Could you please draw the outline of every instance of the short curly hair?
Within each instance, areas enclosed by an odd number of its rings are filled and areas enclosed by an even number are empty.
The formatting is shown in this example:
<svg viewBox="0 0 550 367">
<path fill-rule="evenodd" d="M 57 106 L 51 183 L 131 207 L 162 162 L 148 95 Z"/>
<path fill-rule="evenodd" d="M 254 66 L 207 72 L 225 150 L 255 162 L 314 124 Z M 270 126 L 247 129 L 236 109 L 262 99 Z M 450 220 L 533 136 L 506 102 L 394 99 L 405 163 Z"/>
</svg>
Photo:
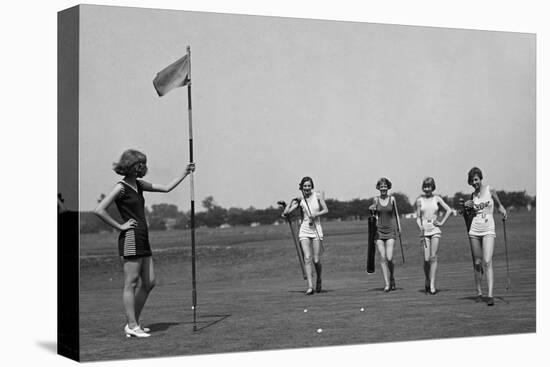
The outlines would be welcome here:
<svg viewBox="0 0 550 367">
<path fill-rule="evenodd" d="M 303 186 L 305 182 L 311 182 L 311 186 L 312 190 L 314 187 L 314 183 L 311 177 L 307 176 L 306 176 L 302 178 L 299 184 L 299 189 L 302 190 L 303 190 Z"/>
<path fill-rule="evenodd" d="M 390 180 L 384 177 L 383 177 L 379 179 L 376 184 L 376 189 L 379 190 L 382 183 L 386 184 L 386 185 L 389 191 L 392 187 L 392 184 Z"/>
<path fill-rule="evenodd" d="M 477 176 L 478 176 L 481 181 L 483 178 L 482 172 L 478 167 L 474 167 L 470 169 L 468 173 L 468 184 L 471 185 L 472 185 L 474 177 Z"/>
<path fill-rule="evenodd" d="M 147 159 L 146 155 L 139 151 L 133 149 L 129 149 L 123 152 L 118 162 L 113 163 L 113 170 L 118 174 L 124 176 L 134 173 L 139 177 L 143 177 L 147 172 Z"/>
<path fill-rule="evenodd" d="M 430 177 L 427 177 L 423 180 L 421 189 L 422 189 L 427 186 L 430 186 L 433 192 L 434 190 L 435 192 L 436 186 L 434 178 Z"/>
</svg>

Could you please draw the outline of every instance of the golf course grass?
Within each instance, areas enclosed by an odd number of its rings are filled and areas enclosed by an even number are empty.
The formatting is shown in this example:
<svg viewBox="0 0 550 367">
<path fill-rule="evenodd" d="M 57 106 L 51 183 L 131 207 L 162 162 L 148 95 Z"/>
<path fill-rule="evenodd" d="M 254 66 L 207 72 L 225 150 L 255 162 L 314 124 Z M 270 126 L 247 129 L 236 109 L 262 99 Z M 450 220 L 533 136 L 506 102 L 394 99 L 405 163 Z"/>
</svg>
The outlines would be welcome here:
<svg viewBox="0 0 550 367">
<path fill-rule="evenodd" d="M 228 228 L 224 229 L 197 228 L 197 332 L 193 331 L 191 287 L 190 232 L 186 231 L 150 232 L 150 238 L 153 248 L 157 283 L 141 316 L 144 325 L 151 328 L 152 337 L 142 339 L 126 338 L 123 332 L 125 322 L 122 300 L 123 275 L 121 261 L 117 256 L 115 232 L 81 236 L 80 312 L 81 356 L 82 361 L 121 359 L 304 347 L 386 342 L 517 333 L 532 333 L 536 331 L 536 246 L 534 213 L 511 213 L 507 226 L 511 287 L 506 291 L 506 257 L 500 216 L 496 216 L 497 236 L 493 261 L 495 276 L 495 306 L 489 308 L 485 302 L 476 303 L 472 262 L 464 223 L 462 217 L 451 217 L 444 227 L 440 247 L 436 295 L 425 295 L 422 252 L 414 219 L 402 220 L 405 263 L 401 262 L 401 252 L 397 241 L 394 254 L 397 289 L 389 294 L 382 291 L 384 283 L 377 259 L 375 274 L 366 274 L 367 221 L 323 222 L 326 252 L 323 256 L 323 293 L 305 297 L 306 284 L 302 277 L 288 225 Z M 486 294 L 486 282 L 484 278 L 483 287 Z"/>
</svg>

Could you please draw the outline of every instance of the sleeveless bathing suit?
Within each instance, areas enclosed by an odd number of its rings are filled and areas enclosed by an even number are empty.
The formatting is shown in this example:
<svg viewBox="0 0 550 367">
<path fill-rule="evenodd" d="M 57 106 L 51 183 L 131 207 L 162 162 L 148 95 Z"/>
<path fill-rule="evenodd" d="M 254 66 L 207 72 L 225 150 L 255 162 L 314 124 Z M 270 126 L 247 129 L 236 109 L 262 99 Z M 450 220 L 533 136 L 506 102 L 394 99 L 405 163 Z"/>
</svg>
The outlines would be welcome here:
<svg viewBox="0 0 550 367">
<path fill-rule="evenodd" d="M 490 190 L 490 188 L 487 184 L 484 191 L 480 192 L 478 196 L 473 195 L 473 198 L 475 215 L 473 219 L 469 233 L 470 236 L 491 236 L 496 237 L 495 228 L 495 224 L 493 216 L 494 204 Z"/>
<path fill-rule="evenodd" d="M 123 185 L 118 197 L 114 200 L 123 221 L 126 222 L 130 219 L 137 220 L 137 227 L 119 233 L 118 246 L 119 255 L 125 258 L 147 257 L 152 255 L 148 234 L 148 228 L 145 216 L 145 211 L 143 193 L 139 179 L 137 182 L 137 191 L 131 186 L 123 181 L 118 181 Z"/>
<path fill-rule="evenodd" d="M 421 221 L 425 238 L 430 236 L 439 237 L 441 236 L 441 229 L 433 224 L 437 220 L 437 216 L 439 211 L 439 205 L 438 207 L 436 196 L 432 194 L 432 198 L 428 198 L 421 196 L 419 199 L 420 203 L 420 207 Z"/>
<path fill-rule="evenodd" d="M 376 208 L 378 214 L 377 229 L 377 234 L 375 239 L 385 240 L 390 239 L 396 239 L 396 226 L 394 218 L 394 211 L 391 197 L 389 197 L 387 205 L 382 205 L 377 197 Z"/>
<path fill-rule="evenodd" d="M 303 218 L 302 222 L 300 226 L 299 235 L 299 239 L 310 238 L 316 239 L 317 235 L 314 228 L 316 228 L 318 233 L 321 240 L 323 239 L 323 235 L 322 228 L 320 222 L 320 218 L 316 217 L 314 221 L 314 226 L 310 225 L 309 216 L 309 212 L 308 208 L 305 203 L 304 199 L 302 197 L 300 204 L 303 214 Z M 321 211 L 321 207 L 319 201 L 317 192 L 312 192 L 312 194 L 307 198 L 307 202 L 312 213 L 315 214 Z"/>
</svg>

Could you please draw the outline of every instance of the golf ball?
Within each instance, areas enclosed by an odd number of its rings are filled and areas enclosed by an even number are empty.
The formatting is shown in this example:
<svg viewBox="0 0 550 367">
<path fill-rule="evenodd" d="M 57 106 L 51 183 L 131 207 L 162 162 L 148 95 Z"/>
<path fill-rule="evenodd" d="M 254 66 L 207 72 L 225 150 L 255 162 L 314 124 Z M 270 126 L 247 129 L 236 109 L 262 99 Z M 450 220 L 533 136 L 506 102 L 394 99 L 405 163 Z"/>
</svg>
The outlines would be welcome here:
<svg viewBox="0 0 550 367">
<path fill-rule="evenodd" d="M 307 313 L 309 311 L 306 309 L 304 309 L 304 313 Z"/>
<path fill-rule="evenodd" d="M 361 308 L 360 311 L 363 312 L 364 312 L 364 308 Z"/>
<path fill-rule="evenodd" d="M 320 328 L 318 330 L 317 328 L 317 333 L 322 333 L 323 330 Z"/>
<path fill-rule="evenodd" d="M 193 311 L 195 307 L 193 306 L 191 308 Z"/>
</svg>

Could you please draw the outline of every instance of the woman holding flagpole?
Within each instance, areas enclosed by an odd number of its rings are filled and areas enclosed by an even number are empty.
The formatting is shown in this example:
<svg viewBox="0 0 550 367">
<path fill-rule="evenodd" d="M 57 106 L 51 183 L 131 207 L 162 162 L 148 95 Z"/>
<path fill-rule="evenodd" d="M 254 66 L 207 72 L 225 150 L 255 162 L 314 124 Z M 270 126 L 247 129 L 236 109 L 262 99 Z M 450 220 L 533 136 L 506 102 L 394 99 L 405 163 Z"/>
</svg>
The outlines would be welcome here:
<svg viewBox="0 0 550 367">
<path fill-rule="evenodd" d="M 147 171 L 146 156 L 137 150 L 130 149 L 123 152 L 118 162 L 114 164 L 113 170 L 124 178 L 118 181 L 113 189 L 99 204 L 95 210 L 95 214 L 112 227 L 120 231 L 118 242 L 119 255 L 123 261 L 124 278 L 123 301 L 127 321 L 124 330 L 127 337 L 149 337 L 149 329 L 141 326 L 139 322 L 139 317 L 149 295 L 155 284 L 155 275 L 146 219 L 143 192 L 170 192 L 178 185 L 195 169 L 195 165 L 191 162 L 182 173 L 167 185 L 154 184 L 142 180 Z M 110 216 L 107 210 L 114 201 L 124 223 L 120 223 Z"/>
<path fill-rule="evenodd" d="M 464 206 L 472 210 L 474 214 L 469 231 L 469 239 L 472 252 L 474 259 L 474 269 L 476 284 L 477 295 L 476 302 L 481 302 L 483 299 L 481 283 L 482 276 L 485 271 L 487 276 L 488 294 L 487 306 L 494 306 L 493 290 L 494 278 L 492 260 L 496 235 L 493 215 L 495 203 L 497 204 L 498 211 L 502 214 L 503 218 L 507 219 L 507 211 L 501 203 L 495 190 L 488 185 L 482 183 L 483 177 L 482 172 L 478 167 L 473 167 L 468 173 L 468 184 L 474 188 L 471 199 L 465 202 Z"/>
<path fill-rule="evenodd" d="M 397 232 L 401 230 L 397 206 L 394 197 L 389 195 L 388 192 L 391 188 L 392 184 L 389 179 L 383 177 L 379 179 L 376 185 L 376 189 L 380 191 L 380 195 L 375 197 L 373 204 L 368 208 L 377 214 L 377 233 L 375 238 L 377 248 L 380 254 L 382 272 L 385 283 L 384 292 L 388 292 L 396 289 L 394 274 L 393 251 L 396 238 Z"/>
<path fill-rule="evenodd" d="M 433 194 L 436 187 L 435 180 L 431 177 L 426 177 L 422 183 L 422 188 L 423 194 L 417 199 L 416 204 L 417 223 L 421 232 L 424 256 L 425 292 L 435 296 L 437 291 L 435 283 L 438 260 L 438 253 L 442 227 L 448 219 L 451 213 L 451 209 L 440 196 Z M 441 222 L 437 219 L 441 208 L 446 212 Z"/>
<path fill-rule="evenodd" d="M 314 295 L 312 268 L 312 262 L 316 272 L 316 285 L 315 292 L 320 293 L 322 289 L 322 272 L 321 257 L 323 250 L 323 233 L 319 217 L 329 212 L 322 192 L 314 191 L 314 184 L 311 177 L 306 176 L 300 181 L 299 186 L 302 195 L 301 199 L 291 201 L 284 210 L 283 215 L 287 215 L 300 206 L 303 215 L 299 233 L 299 239 L 303 252 L 308 287 L 304 295 Z"/>
</svg>

